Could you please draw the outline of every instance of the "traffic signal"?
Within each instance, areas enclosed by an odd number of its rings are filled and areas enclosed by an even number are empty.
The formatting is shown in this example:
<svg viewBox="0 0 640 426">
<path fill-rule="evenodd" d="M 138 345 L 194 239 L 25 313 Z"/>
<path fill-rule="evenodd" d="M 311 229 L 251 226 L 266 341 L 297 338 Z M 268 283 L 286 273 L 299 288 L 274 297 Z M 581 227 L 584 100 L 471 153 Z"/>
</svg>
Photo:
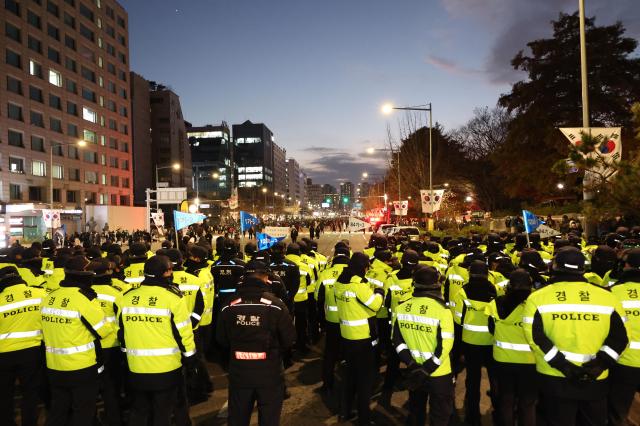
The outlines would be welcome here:
<svg viewBox="0 0 640 426">
<path fill-rule="evenodd" d="M 325 201 L 325 203 L 329 203 L 330 205 L 331 201 L 331 198 L 326 198 Z"/>
<path fill-rule="evenodd" d="M 344 196 L 342 199 L 343 203 L 347 203 L 349 202 L 349 198 L 348 196 Z"/>
</svg>

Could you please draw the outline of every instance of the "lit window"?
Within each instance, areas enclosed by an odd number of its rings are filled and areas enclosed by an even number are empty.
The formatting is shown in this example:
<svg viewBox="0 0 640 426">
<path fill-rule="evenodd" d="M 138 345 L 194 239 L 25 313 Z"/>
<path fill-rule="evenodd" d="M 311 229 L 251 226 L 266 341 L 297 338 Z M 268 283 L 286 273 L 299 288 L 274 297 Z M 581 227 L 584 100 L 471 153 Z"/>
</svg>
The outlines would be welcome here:
<svg viewBox="0 0 640 426">
<path fill-rule="evenodd" d="M 64 167 L 60 165 L 53 165 L 53 178 L 58 179 L 63 179 L 64 177 Z"/>
<path fill-rule="evenodd" d="M 49 82 L 54 85 L 58 87 L 62 87 L 62 77 L 60 73 L 51 69 L 49 71 Z"/>
<path fill-rule="evenodd" d="M 32 162 L 32 174 L 35 176 L 46 176 L 46 163 L 42 161 L 34 160 Z"/>
<path fill-rule="evenodd" d="M 32 60 L 30 60 L 30 66 L 29 71 L 31 75 L 36 76 L 42 78 L 42 66 L 38 63 Z"/>
<path fill-rule="evenodd" d="M 86 107 L 83 107 L 83 119 L 89 121 L 93 123 L 97 123 L 97 113 L 94 111 Z"/>
<path fill-rule="evenodd" d="M 97 143 L 97 137 L 96 133 L 90 130 L 86 129 L 84 129 L 83 132 L 83 139 L 88 142 L 95 143 L 93 144 Z"/>
</svg>

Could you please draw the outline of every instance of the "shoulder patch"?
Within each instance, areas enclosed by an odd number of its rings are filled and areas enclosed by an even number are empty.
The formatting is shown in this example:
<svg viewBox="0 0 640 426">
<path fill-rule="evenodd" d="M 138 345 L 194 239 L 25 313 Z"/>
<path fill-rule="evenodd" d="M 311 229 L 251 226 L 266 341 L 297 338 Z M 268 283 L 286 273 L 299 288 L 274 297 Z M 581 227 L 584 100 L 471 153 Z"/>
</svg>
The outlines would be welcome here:
<svg viewBox="0 0 640 426">
<path fill-rule="evenodd" d="M 260 302 L 264 304 L 271 305 L 273 302 L 271 300 L 263 298 L 260 298 Z"/>
<path fill-rule="evenodd" d="M 230 306 L 232 306 L 242 302 L 242 300 L 243 299 L 240 298 L 236 299 L 229 303 Z"/>
</svg>

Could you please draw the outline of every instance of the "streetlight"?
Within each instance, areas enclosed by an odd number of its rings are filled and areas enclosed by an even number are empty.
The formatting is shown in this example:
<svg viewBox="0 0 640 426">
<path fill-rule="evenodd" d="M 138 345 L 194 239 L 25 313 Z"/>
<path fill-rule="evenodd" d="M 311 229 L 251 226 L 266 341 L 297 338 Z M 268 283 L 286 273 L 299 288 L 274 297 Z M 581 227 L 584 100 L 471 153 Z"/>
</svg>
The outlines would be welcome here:
<svg viewBox="0 0 640 426">
<path fill-rule="evenodd" d="M 469 196 L 466 196 L 465 201 L 467 202 L 471 202 L 473 201 L 473 197 L 471 195 L 467 195 Z"/>
<path fill-rule="evenodd" d="M 156 189 L 159 181 L 158 171 L 160 170 L 167 169 L 180 170 L 182 166 L 178 163 L 173 163 L 173 164 L 165 166 L 155 166 L 155 173 Z"/>
<path fill-rule="evenodd" d="M 61 146 L 59 147 L 75 145 L 79 147 L 86 147 L 87 142 L 83 140 L 80 140 L 75 142 L 61 143 L 63 142 L 50 141 L 50 177 L 49 181 L 50 191 L 50 209 L 53 209 L 53 202 L 54 204 L 53 197 L 54 190 L 53 179 L 53 150 L 54 146 Z"/>
<path fill-rule="evenodd" d="M 391 104 L 386 104 L 382 106 L 382 110 L 383 114 L 390 114 L 394 110 L 422 111 L 429 111 L 429 191 L 430 199 L 433 199 L 432 171 L 432 104 L 428 103 L 427 105 L 423 105 L 412 107 L 395 107 Z"/>
<path fill-rule="evenodd" d="M 212 177 L 215 179 L 219 179 L 220 175 L 219 173 L 215 172 L 212 175 Z"/>
<path fill-rule="evenodd" d="M 565 185 L 561 182 L 560 182 L 556 185 L 559 190 L 563 190 L 565 187 Z"/>
<path fill-rule="evenodd" d="M 362 175 L 363 178 L 367 178 L 368 177 L 368 173 L 367 172 L 363 172 Z"/>
<path fill-rule="evenodd" d="M 264 195 L 264 204 L 266 210 L 267 202 L 267 193 L 268 191 L 266 187 L 264 187 L 263 186 L 262 191 Z"/>
</svg>

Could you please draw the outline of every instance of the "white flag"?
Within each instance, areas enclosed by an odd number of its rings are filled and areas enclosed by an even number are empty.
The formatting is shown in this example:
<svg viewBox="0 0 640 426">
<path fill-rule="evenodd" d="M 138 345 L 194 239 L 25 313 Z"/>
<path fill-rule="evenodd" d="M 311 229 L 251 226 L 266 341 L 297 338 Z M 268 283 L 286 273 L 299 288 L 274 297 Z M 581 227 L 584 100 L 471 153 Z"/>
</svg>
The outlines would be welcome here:
<svg viewBox="0 0 640 426">
<path fill-rule="evenodd" d="M 548 238 L 556 236 L 561 234 L 560 232 L 544 224 L 540 224 L 535 231 L 539 234 L 541 238 Z"/>
<path fill-rule="evenodd" d="M 61 225 L 60 211 L 58 210 L 43 209 L 42 211 L 45 227 L 50 228 L 59 228 Z"/>
<path fill-rule="evenodd" d="M 370 228 L 371 225 L 369 223 L 359 219 L 350 216 L 347 231 L 350 232 L 355 232 Z"/>
<path fill-rule="evenodd" d="M 408 207 L 408 202 L 407 200 L 404 200 L 400 201 L 394 201 L 393 204 L 396 217 L 397 216 L 405 216 L 407 215 Z"/>
<path fill-rule="evenodd" d="M 441 206 L 442 201 L 445 190 L 443 189 L 438 189 L 432 191 L 433 196 L 430 195 L 429 190 L 420 190 L 422 205 L 422 213 L 433 213 L 439 211 Z"/>
</svg>

